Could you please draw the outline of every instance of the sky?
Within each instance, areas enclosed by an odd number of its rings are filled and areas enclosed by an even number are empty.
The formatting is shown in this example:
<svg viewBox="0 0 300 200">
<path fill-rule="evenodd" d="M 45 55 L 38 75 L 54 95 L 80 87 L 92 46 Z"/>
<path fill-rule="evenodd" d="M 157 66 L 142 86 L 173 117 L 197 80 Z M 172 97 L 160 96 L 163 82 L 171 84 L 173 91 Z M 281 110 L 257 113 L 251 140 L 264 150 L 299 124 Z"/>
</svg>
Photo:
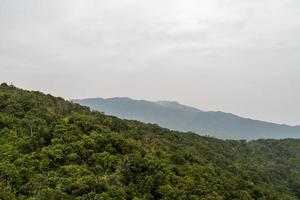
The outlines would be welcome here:
<svg viewBox="0 0 300 200">
<path fill-rule="evenodd" d="M 0 0 L 0 82 L 12 83 L 16 86 L 31 90 L 37 90 L 66 98 L 105 97 L 127 97 L 150 100 L 169 100 L 196 107 L 203 110 L 224 111 L 247 117 L 268 121 L 293 125 L 300 124 L 300 0 L 294 0 L 142 0 L 53 0 L 49 1 L 31 0 Z"/>
</svg>

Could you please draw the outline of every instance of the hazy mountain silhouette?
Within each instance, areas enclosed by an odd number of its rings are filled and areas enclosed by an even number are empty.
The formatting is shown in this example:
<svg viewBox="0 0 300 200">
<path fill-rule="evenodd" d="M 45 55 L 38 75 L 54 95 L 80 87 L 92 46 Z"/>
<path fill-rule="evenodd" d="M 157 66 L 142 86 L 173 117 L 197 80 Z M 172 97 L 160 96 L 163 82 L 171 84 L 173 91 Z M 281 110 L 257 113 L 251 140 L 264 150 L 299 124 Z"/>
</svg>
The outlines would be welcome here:
<svg viewBox="0 0 300 200">
<path fill-rule="evenodd" d="M 202 111 L 198 109 L 180 104 L 176 102 L 166 101 L 162 101 L 154 102 L 142 100 L 135 100 L 125 97 L 107 98 L 106 99 L 100 98 L 79 99 L 71 101 L 90 107 L 95 110 L 103 112 L 107 114 L 116 116 L 121 118 L 138 120 L 143 122 L 154 123 L 173 130 L 184 131 L 191 131 L 203 135 L 208 135 L 225 139 L 247 139 L 270 138 L 300 138 L 300 126 L 291 126 L 278 124 L 256 120 L 240 117 L 233 114 L 221 112 L 212 112 Z"/>
</svg>

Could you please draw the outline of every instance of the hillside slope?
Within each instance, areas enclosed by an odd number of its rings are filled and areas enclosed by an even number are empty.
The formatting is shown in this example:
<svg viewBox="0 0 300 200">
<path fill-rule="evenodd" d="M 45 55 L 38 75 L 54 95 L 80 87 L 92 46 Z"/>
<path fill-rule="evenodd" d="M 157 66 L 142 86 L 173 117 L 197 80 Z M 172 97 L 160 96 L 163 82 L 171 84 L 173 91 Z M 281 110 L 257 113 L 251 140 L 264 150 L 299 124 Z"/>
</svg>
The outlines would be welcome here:
<svg viewBox="0 0 300 200">
<path fill-rule="evenodd" d="M 153 125 L 106 116 L 98 112 L 92 112 L 86 107 L 71 103 L 59 98 L 37 92 L 26 91 L 1 83 L 0 90 L 0 199 L 6 200 L 17 199 L 39 199 L 43 200 L 54 199 L 75 199 L 79 200 L 88 199 L 144 199 L 231 200 L 235 199 L 244 200 L 256 199 L 263 200 L 293 200 L 300 199 L 300 140 L 289 139 L 283 140 L 227 141 L 201 136 L 191 133 L 183 133 L 172 131 Z"/>
<path fill-rule="evenodd" d="M 278 138 L 300 138 L 300 127 L 283 125 L 244 118 L 229 113 L 219 112 L 207 112 L 173 102 L 164 101 L 154 102 L 139 100 L 135 100 L 127 98 L 111 98 L 107 99 L 99 98 L 93 98 L 91 99 L 71 100 L 82 105 L 88 106 L 95 110 L 126 119 L 133 119 L 148 123 L 154 123 L 173 130 L 182 131 L 190 131 L 204 135 L 208 135 L 225 139 L 241 139 Z"/>
</svg>

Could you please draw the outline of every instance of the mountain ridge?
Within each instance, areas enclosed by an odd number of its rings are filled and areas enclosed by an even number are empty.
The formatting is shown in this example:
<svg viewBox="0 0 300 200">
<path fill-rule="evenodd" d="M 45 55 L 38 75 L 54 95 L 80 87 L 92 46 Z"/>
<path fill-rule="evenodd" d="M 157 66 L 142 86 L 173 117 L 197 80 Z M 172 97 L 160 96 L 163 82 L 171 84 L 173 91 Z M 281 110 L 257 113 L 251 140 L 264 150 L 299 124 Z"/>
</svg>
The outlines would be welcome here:
<svg viewBox="0 0 300 200">
<path fill-rule="evenodd" d="M 159 125 L 173 130 L 184 131 L 190 131 L 205 135 L 209 135 L 223 139 L 248 139 L 271 138 L 300 138 L 300 126 L 293 126 L 285 124 L 280 124 L 243 117 L 230 113 L 219 111 L 205 111 L 189 106 L 184 105 L 174 101 L 157 101 L 137 100 L 126 97 L 114 97 L 112 98 L 97 98 L 75 99 L 71 101 L 90 107 L 95 110 L 126 119 L 133 119 L 148 123 L 155 123 Z"/>
</svg>

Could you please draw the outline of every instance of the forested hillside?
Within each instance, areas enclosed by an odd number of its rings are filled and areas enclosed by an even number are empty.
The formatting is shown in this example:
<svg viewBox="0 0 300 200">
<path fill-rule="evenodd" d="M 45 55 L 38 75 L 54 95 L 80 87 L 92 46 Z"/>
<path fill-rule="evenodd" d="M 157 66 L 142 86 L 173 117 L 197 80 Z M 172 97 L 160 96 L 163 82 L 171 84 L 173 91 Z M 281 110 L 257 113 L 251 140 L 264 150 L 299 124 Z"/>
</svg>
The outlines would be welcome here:
<svg viewBox="0 0 300 200">
<path fill-rule="evenodd" d="M 176 102 L 166 101 L 160 101 L 156 102 L 141 100 L 136 100 L 124 97 L 117 97 L 115 98 L 109 98 L 105 99 L 101 98 L 79 99 L 72 101 L 104 113 L 122 118 L 141 121 L 147 123 L 153 123 L 177 131 L 191 131 L 203 135 L 208 135 L 223 139 L 245 139 L 249 140 L 254 139 L 270 138 L 275 139 L 293 138 L 300 139 L 300 126 L 291 126 L 267 122 L 245 118 L 229 113 L 220 112 L 204 111 L 191 107 L 180 104 Z"/>
<path fill-rule="evenodd" d="M 300 140 L 287 139 L 283 140 L 260 140 L 248 142 L 244 141 L 222 140 L 201 136 L 191 133 L 181 133 L 161 128 L 155 125 L 120 119 L 97 112 L 92 112 L 89 108 L 68 102 L 63 99 L 36 92 L 25 91 L 2 83 L 0 89 L 0 199 L 6 200 L 17 199 L 43 200 L 66 199 L 75 199 L 79 200 L 88 199 L 132 199 L 139 200 L 143 199 L 218 200 L 248 200 L 252 199 L 263 200 L 285 200 L 300 199 Z"/>
</svg>

